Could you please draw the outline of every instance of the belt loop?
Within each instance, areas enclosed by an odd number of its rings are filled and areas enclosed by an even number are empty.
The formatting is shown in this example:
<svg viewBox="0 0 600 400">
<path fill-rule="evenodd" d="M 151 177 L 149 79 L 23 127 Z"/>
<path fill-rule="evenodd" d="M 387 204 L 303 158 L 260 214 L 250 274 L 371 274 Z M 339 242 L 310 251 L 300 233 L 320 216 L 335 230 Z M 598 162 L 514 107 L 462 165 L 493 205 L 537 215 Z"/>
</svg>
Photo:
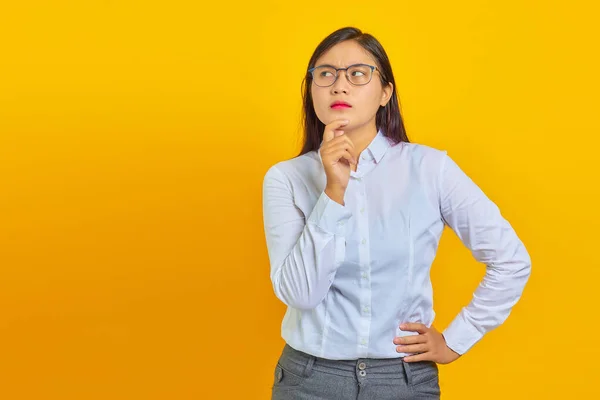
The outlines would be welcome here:
<svg viewBox="0 0 600 400">
<path fill-rule="evenodd" d="M 402 359 L 402 363 L 406 377 L 407 383 L 408 386 L 412 385 L 412 374 L 411 369 L 409 364 L 411 364 Z"/>
<path fill-rule="evenodd" d="M 315 361 L 315 357 L 311 355 L 308 359 L 306 366 L 305 364 L 304 374 L 302 374 L 306 377 L 309 377 L 312 371 L 312 367 L 313 367 Z"/>
</svg>

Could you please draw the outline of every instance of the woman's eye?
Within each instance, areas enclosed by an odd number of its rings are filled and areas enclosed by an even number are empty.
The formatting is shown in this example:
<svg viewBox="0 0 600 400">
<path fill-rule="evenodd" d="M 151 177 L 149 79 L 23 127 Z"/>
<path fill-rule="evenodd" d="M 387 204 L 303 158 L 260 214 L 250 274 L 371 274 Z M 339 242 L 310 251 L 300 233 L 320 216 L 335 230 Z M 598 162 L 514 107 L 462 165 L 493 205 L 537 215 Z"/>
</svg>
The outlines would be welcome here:
<svg viewBox="0 0 600 400">
<path fill-rule="evenodd" d="M 352 74 L 354 76 L 362 76 L 365 74 L 361 71 L 353 71 Z M 356 74 L 360 74 L 361 75 L 356 75 Z"/>
<path fill-rule="evenodd" d="M 331 72 L 327 71 L 323 71 L 321 74 L 321 76 L 325 76 L 324 77 L 328 76 L 332 76 Z M 328 74 L 330 75 L 327 75 Z"/>
</svg>

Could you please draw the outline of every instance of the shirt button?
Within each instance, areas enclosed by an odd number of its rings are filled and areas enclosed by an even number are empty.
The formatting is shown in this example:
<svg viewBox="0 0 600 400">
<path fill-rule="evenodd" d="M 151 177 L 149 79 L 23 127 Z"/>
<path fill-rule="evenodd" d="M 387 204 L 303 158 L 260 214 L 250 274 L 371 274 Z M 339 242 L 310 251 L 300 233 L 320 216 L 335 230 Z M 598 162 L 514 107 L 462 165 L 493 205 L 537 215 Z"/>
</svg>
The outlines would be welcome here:
<svg viewBox="0 0 600 400">
<path fill-rule="evenodd" d="M 361 244 L 365 245 L 366 243 L 366 239 L 362 239 Z"/>
<path fill-rule="evenodd" d="M 366 345 L 367 342 L 365 338 L 362 338 L 361 340 L 361 344 L 364 345 Z"/>
<path fill-rule="evenodd" d="M 367 273 L 365 272 L 362 273 L 362 278 L 365 279 L 367 279 Z"/>
<path fill-rule="evenodd" d="M 363 206 L 360 210 L 361 213 L 364 213 L 365 209 Z"/>
<path fill-rule="evenodd" d="M 343 226 L 344 225 L 344 221 L 342 221 L 338 222 L 339 227 L 340 226 Z"/>
<path fill-rule="evenodd" d="M 364 306 L 363 309 L 364 312 L 367 313 L 369 312 L 369 308 L 368 306 Z"/>
</svg>

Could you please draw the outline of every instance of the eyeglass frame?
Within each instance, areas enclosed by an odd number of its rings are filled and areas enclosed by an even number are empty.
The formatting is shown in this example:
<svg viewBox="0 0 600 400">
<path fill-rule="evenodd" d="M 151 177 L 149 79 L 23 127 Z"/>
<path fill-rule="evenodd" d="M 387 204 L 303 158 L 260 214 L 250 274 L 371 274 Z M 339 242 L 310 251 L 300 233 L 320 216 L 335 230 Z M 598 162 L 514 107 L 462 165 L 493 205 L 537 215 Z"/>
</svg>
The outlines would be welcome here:
<svg viewBox="0 0 600 400">
<path fill-rule="evenodd" d="M 344 70 L 348 82 L 355 86 L 363 86 L 368 84 L 371 82 L 373 75 L 376 70 L 379 71 L 378 67 L 372 65 L 361 63 L 353 64 L 345 68 L 335 68 L 334 66 L 327 64 L 321 65 L 308 69 L 308 73 L 310 73 L 313 82 L 315 82 L 315 85 L 319 87 L 328 87 L 332 86 L 336 82 L 339 77 L 339 71 Z M 356 84 L 351 81 L 348 75 L 348 69 L 356 66 L 366 66 L 371 68 L 371 75 L 369 81 L 363 84 Z M 316 84 L 314 77 L 314 71 L 322 67 L 330 67 L 336 71 L 336 75 L 334 81 L 329 85 L 323 86 Z"/>
</svg>

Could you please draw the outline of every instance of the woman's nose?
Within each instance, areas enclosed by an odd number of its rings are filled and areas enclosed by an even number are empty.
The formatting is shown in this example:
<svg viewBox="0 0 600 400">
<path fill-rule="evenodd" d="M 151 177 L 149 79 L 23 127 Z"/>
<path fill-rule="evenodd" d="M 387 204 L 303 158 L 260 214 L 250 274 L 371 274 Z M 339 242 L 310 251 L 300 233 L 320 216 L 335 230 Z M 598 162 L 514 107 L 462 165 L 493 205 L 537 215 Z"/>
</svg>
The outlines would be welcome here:
<svg viewBox="0 0 600 400">
<path fill-rule="evenodd" d="M 345 73 L 340 72 L 337 79 L 336 80 L 332 86 L 332 91 L 335 93 L 339 93 L 340 91 L 347 92 L 348 90 L 349 82 L 347 81 L 347 77 Z"/>
</svg>

